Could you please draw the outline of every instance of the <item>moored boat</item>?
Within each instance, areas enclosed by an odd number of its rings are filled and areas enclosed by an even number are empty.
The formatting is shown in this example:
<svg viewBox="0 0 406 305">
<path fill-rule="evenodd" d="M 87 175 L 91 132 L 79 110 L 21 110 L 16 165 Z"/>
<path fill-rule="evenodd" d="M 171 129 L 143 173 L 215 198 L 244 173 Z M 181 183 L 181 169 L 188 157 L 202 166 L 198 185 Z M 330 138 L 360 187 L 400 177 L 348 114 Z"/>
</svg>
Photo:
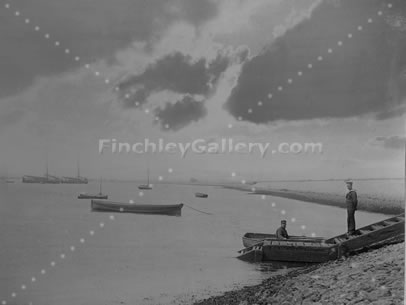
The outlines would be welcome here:
<svg viewBox="0 0 406 305">
<path fill-rule="evenodd" d="M 355 252 L 368 248 L 376 247 L 385 244 L 394 243 L 404 241 L 405 229 L 405 214 L 401 214 L 357 229 L 353 235 L 343 234 L 336 236 L 326 240 L 326 243 L 338 244 L 340 247 L 340 251 L 342 255 L 346 255 Z"/>
<path fill-rule="evenodd" d="M 195 195 L 195 197 L 202 198 L 208 198 L 208 194 L 199 192 L 196 192 Z"/>
<path fill-rule="evenodd" d="M 181 216 L 182 203 L 178 204 L 166 205 L 145 204 L 127 203 L 117 202 L 102 200 L 91 200 L 91 208 L 93 211 L 112 212 L 128 213 L 149 214 L 155 214 L 175 216 Z"/>
<path fill-rule="evenodd" d="M 36 176 L 32 176 L 26 175 L 22 177 L 22 182 L 24 183 L 43 184 L 60 184 L 61 182 L 59 178 L 47 174 L 46 176 L 42 177 Z"/>
<path fill-rule="evenodd" d="M 82 193 L 78 195 L 78 199 L 108 199 L 108 195 L 102 194 L 92 194 Z"/>
<path fill-rule="evenodd" d="M 148 166 L 147 173 L 147 182 L 146 184 L 142 184 L 138 186 L 138 189 L 143 190 L 151 190 L 152 188 L 152 184 L 150 184 L 150 177 L 149 168 Z"/>
<path fill-rule="evenodd" d="M 263 260 L 268 261 L 280 261 L 301 262 L 318 263 L 336 259 L 339 258 L 338 245 L 321 242 L 306 242 L 300 241 L 278 240 L 265 240 L 262 247 L 263 256 Z"/>
<path fill-rule="evenodd" d="M 152 188 L 153 187 L 149 184 L 142 184 L 138 186 L 138 189 L 143 190 L 151 190 Z"/>
<path fill-rule="evenodd" d="M 404 241 L 405 225 L 405 218 L 404 213 L 396 216 L 392 217 L 358 229 L 353 235 L 343 234 L 324 240 L 315 241 L 293 240 L 284 240 L 266 239 L 243 249 L 239 251 L 239 259 L 251 261 L 288 261 L 317 263 L 332 260 L 368 249 L 388 244 L 400 242 Z"/>
<path fill-rule="evenodd" d="M 242 238 L 242 240 L 244 247 L 249 247 L 259 243 L 265 240 L 278 240 L 275 234 L 259 233 L 253 233 L 247 232 Z M 289 236 L 289 240 L 294 240 L 306 242 L 319 242 L 325 239 L 326 238 L 321 237 L 317 237 L 297 236 Z"/>
<path fill-rule="evenodd" d="M 102 180 L 100 177 L 100 181 L 99 192 L 98 194 L 94 194 L 80 193 L 78 197 L 78 199 L 108 199 L 108 195 L 102 193 Z"/>
<path fill-rule="evenodd" d="M 83 177 L 62 177 L 61 179 L 61 183 L 64 184 L 88 184 L 88 179 Z"/>
</svg>

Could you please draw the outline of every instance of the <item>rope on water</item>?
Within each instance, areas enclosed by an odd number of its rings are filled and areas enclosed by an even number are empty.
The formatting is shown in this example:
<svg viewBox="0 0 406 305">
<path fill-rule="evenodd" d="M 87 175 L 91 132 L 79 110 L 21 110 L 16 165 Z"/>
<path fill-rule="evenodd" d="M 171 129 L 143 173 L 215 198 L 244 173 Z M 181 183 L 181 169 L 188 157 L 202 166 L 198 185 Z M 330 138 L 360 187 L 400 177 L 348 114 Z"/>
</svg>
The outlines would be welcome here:
<svg viewBox="0 0 406 305">
<path fill-rule="evenodd" d="M 189 208 L 202 213 L 209 215 L 214 215 L 211 213 L 205 212 L 192 207 L 186 204 L 183 204 L 187 207 L 189 207 Z"/>
</svg>

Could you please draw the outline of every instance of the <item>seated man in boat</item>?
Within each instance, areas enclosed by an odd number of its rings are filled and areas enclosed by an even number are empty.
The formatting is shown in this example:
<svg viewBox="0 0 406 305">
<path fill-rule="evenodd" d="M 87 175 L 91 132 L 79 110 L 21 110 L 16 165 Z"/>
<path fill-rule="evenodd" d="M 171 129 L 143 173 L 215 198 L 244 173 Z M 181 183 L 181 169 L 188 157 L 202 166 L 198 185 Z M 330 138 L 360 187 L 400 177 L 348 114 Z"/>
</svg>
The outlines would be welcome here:
<svg viewBox="0 0 406 305">
<path fill-rule="evenodd" d="M 281 227 L 277 229 L 276 234 L 277 239 L 288 239 L 289 237 L 286 228 L 286 224 L 287 224 L 286 220 L 282 220 L 281 223 Z"/>
</svg>

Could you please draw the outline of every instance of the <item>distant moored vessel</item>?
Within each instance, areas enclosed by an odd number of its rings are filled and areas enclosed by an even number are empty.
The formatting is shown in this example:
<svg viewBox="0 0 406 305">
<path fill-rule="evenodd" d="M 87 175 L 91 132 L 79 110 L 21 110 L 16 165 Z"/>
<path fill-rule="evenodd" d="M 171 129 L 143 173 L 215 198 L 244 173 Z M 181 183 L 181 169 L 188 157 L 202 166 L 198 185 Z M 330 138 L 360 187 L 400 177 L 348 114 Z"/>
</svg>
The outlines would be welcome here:
<svg viewBox="0 0 406 305">
<path fill-rule="evenodd" d="M 146 184 L 142 184 L 138 186 L 138 189 L 143 190 L 150 190 L 152 189 L 152 185 L 150 184 L 149 177 L 149 167 L 147 170 L 147 182 Z"/>
<path fill-rule="evenodd" d="M 108 199 L 108 195 L 102 193 L 102 179 L 100 179 L 100 183 L 99 192 L 100 193 L 96 194 L 81 193 L 78 195 L 78 199 Z"/>
</svg>

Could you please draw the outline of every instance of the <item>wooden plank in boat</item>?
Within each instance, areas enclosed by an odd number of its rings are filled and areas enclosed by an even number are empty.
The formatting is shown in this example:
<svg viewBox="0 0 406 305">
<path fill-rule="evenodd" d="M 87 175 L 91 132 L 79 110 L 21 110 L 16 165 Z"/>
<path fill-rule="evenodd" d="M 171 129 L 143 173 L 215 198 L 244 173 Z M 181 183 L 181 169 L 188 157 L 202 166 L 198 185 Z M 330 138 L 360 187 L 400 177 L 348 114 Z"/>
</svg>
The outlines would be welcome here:
<svg viewBox="0 0 406 305">
<path fill-rule="evenodd" d="M 263 261 L 284 261 L 307 262 L 315 262 L 313 263 L 324 262 L 333 259 L 337 258 L 337 252 L 336 246 L 321 247 L 313 246 L 303 246 L 294 248 L 286 246 L 278 246 L 264 245 L 263 250 Z"/>
<path fill-rule="evenodd" d="M 381 242 L 395 237 L 399 235 L 404 235 L 404 222 L 398 222 L 398 223 L 385 227 L 383 227 L 378 230 L 371 231 L 367 233 L 345 241 L 341 244 L 349 251 L 357 251 L 367 247 L 373 246 L 373 245 Z"/>
</svg>

